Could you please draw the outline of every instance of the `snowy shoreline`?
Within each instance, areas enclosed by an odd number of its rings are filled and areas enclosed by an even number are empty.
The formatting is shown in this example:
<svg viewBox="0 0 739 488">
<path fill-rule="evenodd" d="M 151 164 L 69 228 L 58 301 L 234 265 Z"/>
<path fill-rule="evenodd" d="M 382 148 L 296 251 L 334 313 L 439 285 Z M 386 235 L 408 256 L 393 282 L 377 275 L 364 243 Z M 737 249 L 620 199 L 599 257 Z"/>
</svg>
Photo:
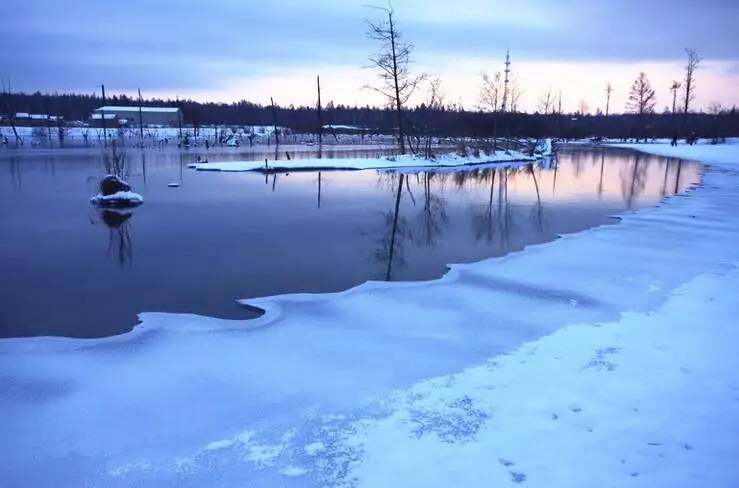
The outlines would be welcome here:
<svg viewBox="0 0 739 488">
<path fill-rule="evenodd" d="M 369 283 L 337 294 L 278 296 L 246 301 L 269 311 L 265 316 L 243 323 L 182 314 L 141 314 L 142 324 L 123 336 L 91 340 L 37 338 L 0 340 L 0 365 L 11 385 L 0 397 L 5 416 L 0 451 L 13 462 L 0 469 L 3 479 L 28 481 L 29 469 L 40 487 L 74 471 L 75 480 L 110 486 L 176 486 L 184 480 L 211 486 L 228 486 L 245 479 L 258 486 L 479 486 L 483 485 L 586 486 L 736 486 L 739 471 L 730 460 L 739 450 L 732 434 L 739 430 L 739 384 L 732 345 L 739 337 L 735 326 L 739 223 L 739 145 L 643 148 L 710 163 L 703 182 L 688 198 L 671 198 L 659 207 L 626 214 L 619 225 L 592 229 L 506 256 L 455 266 L 441 280 L 398 284 Z M 527 330 L 531 341 L 521 347 L 505 336 Z M 493 325 L 499 337 L 491 344 L 479 332 Z M 358 409 L 356 404 L 373 395 L 379 403 Z M 398 383 L 398 388 L 389 397 L 382 385 Z M 242 327 L 274 325 L 250 332 Z"/>
</svg>

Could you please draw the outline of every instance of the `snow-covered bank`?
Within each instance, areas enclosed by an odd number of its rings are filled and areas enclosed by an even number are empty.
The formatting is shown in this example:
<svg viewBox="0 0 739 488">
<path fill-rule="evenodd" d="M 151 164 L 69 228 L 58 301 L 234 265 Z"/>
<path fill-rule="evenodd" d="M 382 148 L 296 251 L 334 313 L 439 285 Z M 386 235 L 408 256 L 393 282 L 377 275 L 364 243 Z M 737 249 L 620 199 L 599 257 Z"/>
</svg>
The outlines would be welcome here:
<svg viewBox="0 0 739 488">
<path fill-rule="evenodd" d="M 739 374 L 735 348 L 739 335 L 734 318 L 739 310 L 734 297 L 739 288 L 739 271 L 735 268 L 725 274 L 704 273 L 673 290 L 665 304 L 645 313 L 624 313 L 619 321 L 602 324 L 583 324 L 570 326 L 516 351 L 460 373 L 426 381 L 398 394 L 390 403 L 391 413 L 378 419 L 362 419 L 346 429 L 341 448 L 361 452 L 361 461 L 350 464 L 348 477 L 358 487 L 510 486 L 521 483 L 525 486 L 548 487 L 638 486 L 643 487 L 739 487 L 739 469 L 733 461 L 739 453 Z"/>
<path fill-rule="evenodd" d="M 632 149 L 658 155 L 699 161 L 709 163 L 734 164 L 739 164 L 739 138 L 729 138 L 725 144 L 712 144 L 707 140 L 702 140 L 698 143 L 694 145 L 689 145 L 682 143 L 676 146 L 671 146 L 668 140 L 660 143 L 609 143 L 608 146 Z"/>
<path fill-rule="evenodd" d="M 201 171 L 216 171 L 233 172 L 256 171 L 299 170 L 315 170 L 322 169 L 345 170 L 422 168 L 439 168 L 496 163 L 520 162 L 524 161 L 531 162 L 538 159 L 515 151 L 506 152 L 499 151 L 494 154 L 488 155 L 483 154 L 463 156 L 455 154 L 444 154 L 434 158 L 426 158 L 410 155 L 389 156 L 374 158 L 294 159 L 290 160 L 252 161 L 222 162 L 196 163 L 188 166 Z"/>
<path fill-rule="evenodd" d="M 621 225 L 596 229 L 500 258 L 456 267 L 442 279 L 424 283 L 372 283 L 338 294 L 281 296 L 248 301 L 268 310 L 266 316 L 251 322 L 234 322 L 190 315 L 142 314 L 142 325 L 129 334 L 100 340 L 22 339 L 0 341 L 0 456 L 0 478 L 9 486 L 412 486 L 435 474 L 425 486 L 475 486 L 480 484 L 560 486 L 696 486 L 731 486 L 737 474 L 727 455 L 737 451 L 726 434 L 735 431 L 737 397 L 733 331 L 723 328 L 737 312 L 732 299 L 737 287 L 739 174 L 727 165 L 707 171 L 705 185 L 686 197 L 671 198 L 664 206 L 627 215 Z M 531 344 L 520 346 L 522 333 Z"/>
</svg>

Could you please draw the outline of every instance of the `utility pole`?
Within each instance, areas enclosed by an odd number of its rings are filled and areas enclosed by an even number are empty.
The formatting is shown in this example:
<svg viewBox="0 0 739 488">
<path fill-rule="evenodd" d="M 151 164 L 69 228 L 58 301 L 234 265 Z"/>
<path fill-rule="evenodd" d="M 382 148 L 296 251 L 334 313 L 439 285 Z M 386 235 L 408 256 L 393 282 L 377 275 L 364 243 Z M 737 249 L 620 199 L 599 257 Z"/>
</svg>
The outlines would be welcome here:
<svg viewBox="0 0 739 488">
<path fill-rule="evenodd" d="M 102 123 L 104 134 L 104 148 L 107 148 L 107 130 L 105 116 L 105 110 L 102 110 L 101 113 Z M 105 106 L 105 88 L 103 83 L 102 88 L 102 97 L 103 109 Z"/>
<path fill-rule="evenodd" d="M 506 112 L 507 108 L 509 93 L 509 76 L 511 71 L 510 68 L 510 52 L 511 51 L 507 50 L 505 65 L 504 76 L 504 89 L 501 108 L 503 112 Z"/>
<path fill-rule="evenodd" d="M 609 111 L 610 101 L 612 90 L 613 92 L 612 86 L 609 82 L 606 87 L 607 100 L 606 105 L 605 115 L 606 117 L 609 115 Z"/>
<path fill-rule="evenodd" d="M 139 87 L 138 91 L 139 111 L 139 116 L 140 138 L 140 145 L 142 149 L 144 146 L 143 122 L 142 115 L 142 100 L 141 91 Z"/>
<path fill-rule="evenodd" d="M 323 126 L 322 121 L 322 114 L 321 95 L 320 80 L 320 76 L 317 76 L 317 104 L 318 126 L 318 134 L 319 148 L 322 143 L 322 130 Z"/>
</svg>

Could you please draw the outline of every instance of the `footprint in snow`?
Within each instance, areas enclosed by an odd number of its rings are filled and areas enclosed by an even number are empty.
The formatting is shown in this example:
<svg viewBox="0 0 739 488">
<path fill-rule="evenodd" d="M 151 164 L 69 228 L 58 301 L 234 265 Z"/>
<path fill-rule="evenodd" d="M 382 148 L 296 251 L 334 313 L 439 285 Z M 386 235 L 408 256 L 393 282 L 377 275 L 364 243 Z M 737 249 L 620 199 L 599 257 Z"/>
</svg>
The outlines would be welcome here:
<svg viewBox="0 0 739 488">
<path fill-rule="evenodd" d="M 514 466 L 515 464 L 514 462 L 503 458 L 499 458 L 499 463 L 506 467 Z"/>
</svg>

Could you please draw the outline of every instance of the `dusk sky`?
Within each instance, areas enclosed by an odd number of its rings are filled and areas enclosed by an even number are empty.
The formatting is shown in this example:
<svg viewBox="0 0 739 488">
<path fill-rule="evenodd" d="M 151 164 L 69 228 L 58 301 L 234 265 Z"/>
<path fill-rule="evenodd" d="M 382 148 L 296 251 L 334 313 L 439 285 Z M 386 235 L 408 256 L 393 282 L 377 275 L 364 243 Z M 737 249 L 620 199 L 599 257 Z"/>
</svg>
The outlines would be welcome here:
<svg viewBox="0 0 739 488">
<path fill-rule="evenodd" d="M 0 77 L 15 90 L 94 92 L 102 82 L 112 92 L 133 93 L 140 86 L 146 96 L 183 97 L 215 101 L 248 100 L 265 103 L 272 95 L 279 104 L 314 104 L 314 75 L 321 74 L 325 99 L 347 104 L 380 104 L 383 100 L 361 87 L 375 78 L 366 59 L 376 46 L 366 36 L 363 18 L 377 18 L 378 12 L 362 6 L 368 1 L 327 1 L 285 0 L 279 2 L 223 0 L 203 2 L 191 0 L 63 1 L 5 0 L 0 25 Z M 415 45 L 414 70 L 441 77 L 447 102 L 462 102 L 467 109 L 477 106 L 482 72 L 502 71 L 506 48 L 511 50 L 513 72 L 523 90 L 520 109 L 533 110 L 540 95 L 547 90 L 562 91 L 565 110 L 575 110 L 583 99 L 593 112 L 605 105 L 604 85 L 613 83 L 612 111 L 622 111 L 629 85 L 640 71 L 645 71 L 657 92 L 657 112 L 671 104 L 669 83 L 682 79 L 686 46 L 696 49 L 704 59 L 697 74 L 697 108 L 716 101 L 726 106 L 739 105 L 739 2 L 735 0 L 701 1 L 576 0 L 559 2 L 528 0 L 510 2 L 487 0 L 428 1 L 396 0 L 393 4 L 402 32 Z"/>
</svg>

